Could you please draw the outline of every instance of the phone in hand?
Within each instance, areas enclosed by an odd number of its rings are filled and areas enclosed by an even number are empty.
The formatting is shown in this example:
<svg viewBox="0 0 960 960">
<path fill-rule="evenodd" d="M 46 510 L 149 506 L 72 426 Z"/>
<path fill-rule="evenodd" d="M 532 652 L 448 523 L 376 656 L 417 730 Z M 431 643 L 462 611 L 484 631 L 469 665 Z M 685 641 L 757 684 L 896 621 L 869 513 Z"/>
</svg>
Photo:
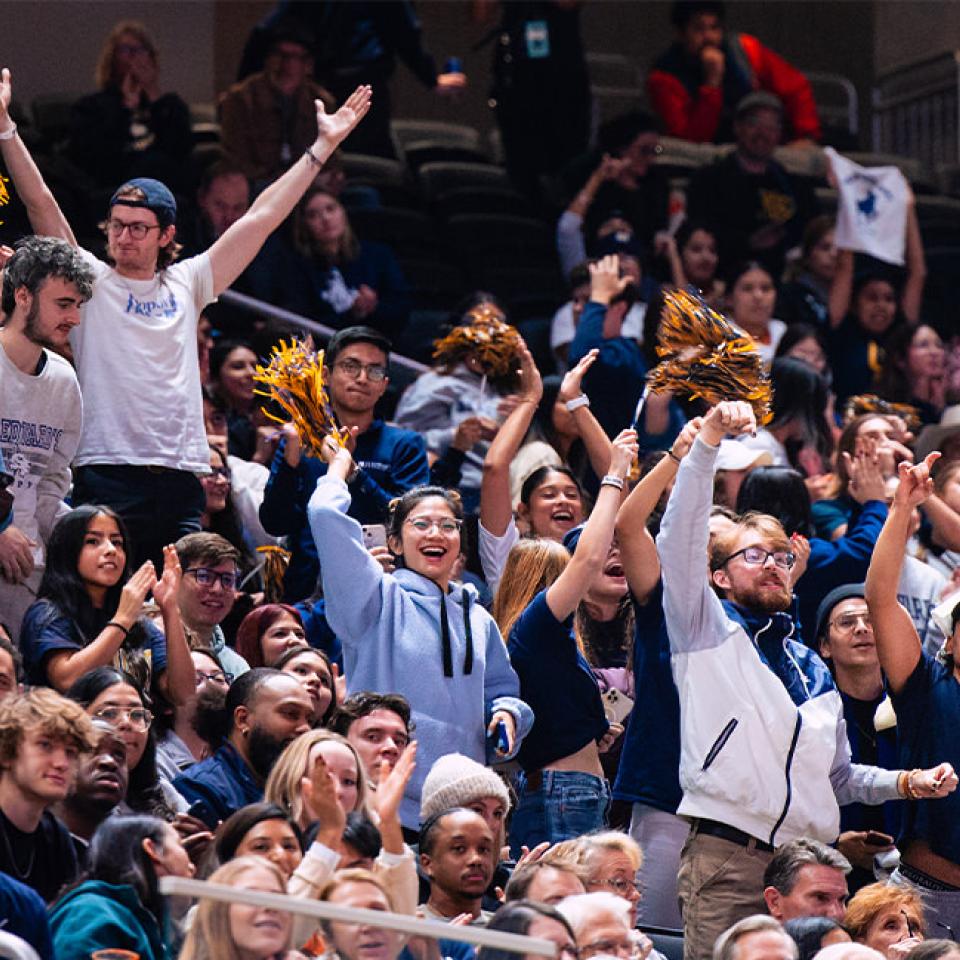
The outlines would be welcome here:
<svg viewBox="0 0 960 960">
<path fill-rule="evenodd" d="M 635 702 L 629 697 L 616 688 L 611 688 L 602 695 L 604 712 L 607 720 L 611 723 L 623 724 L 633 708 Z"/>
<path fill-rule="evenodd" d="M 387 538 L 386 529 L 383 524 L 371 524 L 369 525 L 362 525 L 362 541 L 365 548 L 369 550 L 375 547 L 387 547 Z"/>
<path fill-rule="evenodd" d="M 497 725 L 494 736 L 495 738 L 495 749 L 497 754 L 501 756 L 506 756 L 510 751 L 510 743 L 506 724 L 501 720 Z"/>
</svg>

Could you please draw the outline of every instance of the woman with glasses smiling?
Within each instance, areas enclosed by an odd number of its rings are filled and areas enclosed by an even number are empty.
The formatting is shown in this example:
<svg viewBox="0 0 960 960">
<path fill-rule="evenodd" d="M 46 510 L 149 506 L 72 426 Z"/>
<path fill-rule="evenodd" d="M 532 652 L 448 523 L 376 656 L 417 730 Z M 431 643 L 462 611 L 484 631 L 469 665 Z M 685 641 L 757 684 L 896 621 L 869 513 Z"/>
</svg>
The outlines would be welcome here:
<svg viewBox="0 0 960 960">
<path fill-rule="evenodd" d="M 401 693 L 411 704 L 419 745 L 417 770 L 405 791 L 400 820 L 410 831 L 418 829 L 421 790 L 426 773 L 441 755 L 457 751 L 480 763 L 496 754 L 501 760 L 513 756 L 532 724 L 532 711 L 519 699 L 519 681 L 508 660 L 504 642 L 491 616 L 478 604 L 475 589 L 452 582 L 461 557 L 462 507 L 457 493 L 433 486 L 417 487 L 393 502 L 388 527 L 388 546 L 397 558 L 398 570 L 390 576 L 363 546 L 360 525 L 346 513 L 351 502 L 347 482 L 356 467 L 349 451 L 329 440 L 322 453 L 329 466 L 309 502 L 308 517 L 319 555 L 329 623 L 342 642 L 348 694 L 363 690 Z"/>
</svg>

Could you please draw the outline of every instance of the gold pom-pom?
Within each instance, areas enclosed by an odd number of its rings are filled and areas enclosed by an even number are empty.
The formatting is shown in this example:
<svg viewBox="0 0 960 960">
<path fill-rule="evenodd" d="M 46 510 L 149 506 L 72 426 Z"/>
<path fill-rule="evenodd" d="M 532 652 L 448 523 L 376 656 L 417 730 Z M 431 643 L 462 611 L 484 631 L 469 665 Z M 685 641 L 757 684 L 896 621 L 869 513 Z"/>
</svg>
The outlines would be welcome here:
<svg viewBox="0 0 960 960">
<path fill-rule="evenodd" d="M 701 398 L 711 404 L 726 400 L 747 401 L 753 406 L 758 424 L 770 422 L 771 414 L 772 388 L 752 339 L 739 331 L 724 317 L 699 297 L 682 289 L 664 293 L 664 307 L 659 326 L 657 354 L 665 359 L 647 374 L 647 388 L 655 392 L 671 391 L 694 398 Z"/>
<path fill-rule="evenodd" d="M 346 445 L 347 431 L 340 427 L 329 400 L 324 379 L 324 351 L 311 351 L 305 343 L 293 341 L 289 346 L 282 339 L 273 353 L 267 366 L 257 365 L 254 380 L 266 386 L 266 390 L 256 390 L 257 395 L 267 398 L 281 407 L 287 416 L 281 417 L 274 415 L 266 405 L 262 408 L 266 416 L 278 423 L 293 421 L 303 446 L 319 456 L 324 439 L 331 436 L 341 447 Z"/>
<path fill-rule="evenodd" d="M 256 552 L 263 557 L 262 572 L 262 578 L 264 589 L 264 603 L 278 603 L 282 601 L 284 576 L 291 556 L 290 552 L 279 547 L 271 545 L 265 545 L 256 548 Z"/>
<path fill-rule="evenodd" d="M 519 353 L 521 338 L 516 328 L 505 322 L 503 313 L 491 304 L 481 303 L 465 314 L 470 323 L 455 327 L 449 334 L 435 342 L 433 357 L 440 365 L 454 364 L 468 354 L 475 356 L 486 376 L 497 378 L 508 377 L 514 370 Z"/>
<path fill-rule="evenodd" d="M 916 432 L 921 425 L 919 410 L 911 404 L 891 402 L 872 394 L 850 396 L 844 405 L 843 414 L 844 425 L 855 417 L 867 414 L 875 414 L 879 416 L 895 416 L 901 418 L 910 432 Z"/>
</svg>

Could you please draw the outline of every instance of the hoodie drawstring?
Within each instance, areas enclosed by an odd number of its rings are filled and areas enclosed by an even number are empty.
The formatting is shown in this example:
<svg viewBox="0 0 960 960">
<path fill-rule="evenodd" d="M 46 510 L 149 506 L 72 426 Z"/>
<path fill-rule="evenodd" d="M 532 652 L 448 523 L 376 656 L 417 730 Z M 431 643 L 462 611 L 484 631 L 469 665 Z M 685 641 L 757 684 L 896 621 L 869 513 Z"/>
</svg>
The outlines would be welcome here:
<svg viewBox="0 0 960 960">
<path fill-rule="evenodd" d="M 466 648 L 463 671 L 465 675 L 470 675 L 472 672 L 474 656 L 474 652 L 471 623 L 470 620 L 470 596 L 465 590 L 462 595 L 463 601 L 464 623 Z"/>
<path fill-rule="evenodd" d="M 440 626 L 444 677 L 453 677 L 452 649 L 445 594 L 444 590 L 440 587 Z M 464 625 L 466 649 L 463 669 L 465 676 L 472 673 L 474 658 L 474 649 L 470 616 L 470 598 L 468 593 L 464 592 L 463 597 Z"/>
</svg>

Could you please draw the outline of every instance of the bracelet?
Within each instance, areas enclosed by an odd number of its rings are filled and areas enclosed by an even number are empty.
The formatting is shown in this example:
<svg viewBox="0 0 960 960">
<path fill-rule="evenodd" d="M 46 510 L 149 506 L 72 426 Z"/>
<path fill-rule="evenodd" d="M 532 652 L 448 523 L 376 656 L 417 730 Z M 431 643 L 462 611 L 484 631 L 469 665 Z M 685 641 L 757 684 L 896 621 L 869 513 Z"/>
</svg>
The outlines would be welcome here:
<svg viewBox="0 0 960 960">
<path fill-rule="evenodd" d="M 615 475 L 607 474 L 602 479 L 599 486 L 610 486 L 622 491 L 624 488 L 624 479 Z"/>
<path fill-rule="evenodd" d="M 0 132 L 0 141 L 13 139 L 16 133 L 17 129 L 16 123 L 12 123 L 14 124 L 7 130 L 3 132 Z"/>
<path fill-rule="evenodd" d="M 105 625 L 104 629 L 111 627 L 115 628 L 123 632 L 125 638 L 129 636 L 130 630 L 119 623 L 115 621 L 110 621 Z"/>
<path fill-rule="evenodd" d="M 590 407 L 590 402 L 589 397 L 585 394 L 581 394 L 578 396 L 565 402 L 565 407 L 568 412 L 572 412 L 581 407 Z"/>
<path fill-rule="evenodd" d="M 906 799 L 914 801 L 920 800 L 921 796 L 913 784 L 912 779 L 914 775 L 923 772 L 918 768 L 905 773 L 904 786 L 904 794 Z"/>
<path fill-rule="evenodd" d="M 672 449 L 667 449 L 667 455 L 674 461 L 679 465 L 681 462 L 681 458 L 677 457 L 675 453 L 674 453 Z"/>
<path fill-rule="evenodd" d="M 312 147 L 308 146 L 305 150 L 304 153 L 315 166 L 322 168 L 323 164 L 321 160 L 319 160 L 313 152 Z"/>
</svg>

